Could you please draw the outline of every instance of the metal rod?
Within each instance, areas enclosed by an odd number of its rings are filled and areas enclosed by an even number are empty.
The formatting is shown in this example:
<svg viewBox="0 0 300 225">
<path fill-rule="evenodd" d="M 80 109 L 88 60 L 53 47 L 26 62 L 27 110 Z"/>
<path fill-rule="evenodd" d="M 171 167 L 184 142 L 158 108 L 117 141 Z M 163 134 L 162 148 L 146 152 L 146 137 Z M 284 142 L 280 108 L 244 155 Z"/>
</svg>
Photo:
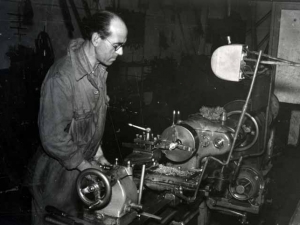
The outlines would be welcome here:
<svg viewBox="0 0 300 225">
<path fill-rule="evenodd" d="M 284 62 L 292 64 L 299 64 L 299 63 L 284 59 L 276 57 L 273 57 L 267 54 L 261 54 L 261 56 L 274 60 L 282 62 Z M 260 53 L 253 51 L 249 51 L 249 50 L 246 52 L 257 55 Z M 260 63 L 264 62 L 266 61 L 260 61 Z"/>
<path fill-rule="evenodd" d="M 170 213 L 165 217 L 164 217 L 162 221 L 160 221 L 160 224 L 162 225 L 169 224 L 170 221 L 173 217 L 174 219 L 174 217 L 178 211 L 173 211 Z"/>
<path fill-rule="evenodd" d="M 269 89 L 268 101 L 266 111 L 266 117 L 264 129 L 264 135 L 263 144 L 264 144 L 263 148 L 263 152 L 264 154 L 266 147 L 267 149 L 268 139 L 268 128 L 269 118 L 270 114 L 269 114 L 271 107 L 271 101 L 273 90 L 275 79 L 275 75 L 273 74 L 272 73 L 271 78 Z"/>
<path fill-rule="evenodd" d="M 239 120 L 234 137 L 231 149 L 229 155 L 227 159 L 226 165 L 229 163 L 231 156 L 237 140 L 237 138 L 241 128 L 245 114 L 247 110 L 248 106 L 251 96 L 254 86 L 254 85 L 257 75 L 259 64 L 261 59 L 262 51 L 260 50 L 259 54 L 255 68 L 254 74 L 252 80 L 248 94 L 240 116 Z"/>
<path fill-rule="evenodd" d="M 293 66 L 297 67 L 300 66 L 300 63 L 293 62 L 281 61 L 261 61 L 262 64 L 274 65 L 289 66 Z M 252 62 L 256 61 L 255 59 L 245 58 L 243 59 L 246 61 L 252 61 Z"/>
<path fill-rule="evenodd" d="M 195 192 L 193 198 L 195 200 L 197 196 L 198 190 L 199 192 L 200 185 L 202 181 L 206 168 L 208 164 L 209 158 L 207 158 L 205 164 L 204 164 L 202 172 L 198 181 L 198 184 Z"/>
<path fill-rule="evenodd" d="M 193 212 L 187 215 L 189 216 L 185 217 L 183 221 L 182 222 L 184 225 L 189 223 L 195 216 L 199 214 L 199 210 L 198 209 Z"/>
<path fill-rule="evenodd" d="M 180 121 L 180 111 L 177 111 L 177 118 L 176 123 L 179 123 Z"/>
<path fill-rule="evenodd" d="M 140 215 L 150 218 L 152 218 L 158 220 L 162 220 L 162 217 L 156 216 L 156 215 L 145 212 L 141 212 L 143 213 L 140 213 Z"/>
<path fill-rule="evenodd" d="M 240 157 L 235 169 L 233 177 L 232 183 L 235 183 L 239 173 L 240 168 L 243 158 L 242 156 Z"/>
<path fill-rule="evenodd" d="M 230 151 L 226 162 L 223 162 L 217 158 L 211 157 L 210 158 L 218 162 L 223 165 L 228 165 L 229 161 L 230 162 L 233 151 L 234 148 L 240 131 L 245 114 L 247 110 L 250 99 L 253 89 L 254 85 L 257 75 L 258 71 L 258 67 L 261 59 L 262 52 L 260 49 L 259 53 L 252 80 L 247 97 L 242 110 L 237 127 L 235 132 L 234 137 Z"/>
<path fill-rule="evenodd" d="M 244 218 L 246 218 L 246 214 L 244 213 L 243 213 L 233 210 L 221 207 L 214 207 L 211 209 L 220 211 L 224 212 L 231 213 L 236 216 L 240 216 Z"/>
<path fill-rule="evenodd" d="M 173 111 L 172 124 L 173 126 L 175 123 L 175 119 L 176 111 L 174 109 Z"/>
<path fill-rule="evenodd" d="M 147 132 L 150 132 L 152 130 L 149 128 L 145 128 L 135 125 L 134 125 L 130 123 L 128 123 L 128 125 L 139 129 Z"/>
<path fill-rule="evenodd" d="M 273 91 L 273 86 L 275 78 L 274 74 L 272 74 L 271 78 L 270 87 L 269 85 L 268 101 L 266 111 L 266 117 L 264 127 L 264 131 L 263 146 L 262 150 L 260 152 L 251 154 L 246 156 L 244 156 L 244 158 L 255 157 L 260 156 L 264 154 L 267 148 L 268 140 L 267 142 L 268 136 L 268 124 L 270 113 L 269 115 L 271 104 L 271 98 Z"/>
<path fill-rule="evenodd" d="M 144 179 L 145 171 L 145 164 L 143 164 L 142 167 L 141 176 L 139 190 L 138 200 L 138 204 L 142 204 L 141 203 L 143 188 Z"/>
</svg>

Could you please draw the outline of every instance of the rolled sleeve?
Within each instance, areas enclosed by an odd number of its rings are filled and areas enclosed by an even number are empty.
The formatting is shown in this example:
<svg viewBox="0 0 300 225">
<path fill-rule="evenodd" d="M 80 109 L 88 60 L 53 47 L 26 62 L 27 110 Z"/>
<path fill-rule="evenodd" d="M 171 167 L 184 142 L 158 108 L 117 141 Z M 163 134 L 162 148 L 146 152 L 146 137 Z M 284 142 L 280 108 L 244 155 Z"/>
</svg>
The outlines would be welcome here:
<svg viewBox="0 0 300 225">
<path fill-rule="evenodd" d="M 72 138 L 67 128 L 71 124 L 73 116 L 73 99 L 71 82 L 66 78 L 62 77 L 57 74 L 45 80 L 42 89 L 40 103 L 39 120 L 38 120 L 40 136 L 43 147 L 47 154 L 59 161 L 67 170 L 75 169 L 83 160 L 83 146 L 79 146 L 73 142 Z"/>
</svg>

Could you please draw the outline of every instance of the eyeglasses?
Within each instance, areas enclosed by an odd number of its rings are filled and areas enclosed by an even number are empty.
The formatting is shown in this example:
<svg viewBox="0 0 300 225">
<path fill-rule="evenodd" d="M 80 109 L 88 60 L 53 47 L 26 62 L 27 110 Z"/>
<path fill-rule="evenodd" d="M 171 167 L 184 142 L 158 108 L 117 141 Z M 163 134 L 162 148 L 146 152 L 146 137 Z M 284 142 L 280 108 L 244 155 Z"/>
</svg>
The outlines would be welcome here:
<svg viewBox="0 0 300 225">
<path fill-rule="evenodd" d="M 119 44 L 115 46 L 115 45 L 111 43 L 108 39 L 104 39 L 107 40 L 108 43 L 113 47 L 116 52 L 125 45 L 125 43 Z"/>
</svg>

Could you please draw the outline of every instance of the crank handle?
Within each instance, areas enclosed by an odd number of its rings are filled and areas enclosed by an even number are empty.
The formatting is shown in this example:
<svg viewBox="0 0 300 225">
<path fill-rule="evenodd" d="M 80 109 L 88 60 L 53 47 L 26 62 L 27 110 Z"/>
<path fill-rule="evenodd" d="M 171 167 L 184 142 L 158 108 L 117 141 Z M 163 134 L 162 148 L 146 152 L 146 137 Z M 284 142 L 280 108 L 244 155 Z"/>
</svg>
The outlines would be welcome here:
<svg viewBox="0 0 300 225">
<path fill-rule="evenodd" d="M 96 206 L 101 203 L 101 200 L 100 199 L 98 200 L 93 204 L 88 207 L 90 209 L 92 209 Z"/>
<path fill-rule="evenodd" d="M 135 125 L 134 125 L 130 123 L 128 123 L 128 125 L 136 128 L 144 131 L 148 133 L 152 132 L 151 131 L 151 128 L 145 128 Z"/>
</svg>

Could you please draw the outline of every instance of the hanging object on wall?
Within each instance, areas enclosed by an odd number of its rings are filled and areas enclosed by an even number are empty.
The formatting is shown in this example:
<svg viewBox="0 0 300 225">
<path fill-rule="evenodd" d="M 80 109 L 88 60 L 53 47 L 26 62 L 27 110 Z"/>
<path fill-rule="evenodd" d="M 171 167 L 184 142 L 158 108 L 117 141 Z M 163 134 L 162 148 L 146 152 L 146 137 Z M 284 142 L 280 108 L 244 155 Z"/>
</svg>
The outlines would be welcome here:
<svg viewBox="0 0 300 225">
<path fill-rule="evenodd" d="M 49 36 L 45 31 L 45 27 L 44 30 L 39 33 L 36 40 L 35 41 L 36 49 L 36 53 L 39 59 L 41 59 L 41 61 L 50 61 L 51 65 L 54 61 L 54 51 L 52 45 L 51 40 Z"/>
<path fill-rule="evenodd" d="M 37 77 L 36 77 L 38 89 L 40 86 L 48 70 L 53 63 L 55 58 L 53 49 L 50 37 L 49 37 L 48 33 L 45 32 L 45 28 L 44 26 L 44 30 L 40 32 L 35 40 L 35 45 L 36 49 L 35 54 L 36 52 L 36 57 L 35 64 L 37 68 Z"/>
</svg>

